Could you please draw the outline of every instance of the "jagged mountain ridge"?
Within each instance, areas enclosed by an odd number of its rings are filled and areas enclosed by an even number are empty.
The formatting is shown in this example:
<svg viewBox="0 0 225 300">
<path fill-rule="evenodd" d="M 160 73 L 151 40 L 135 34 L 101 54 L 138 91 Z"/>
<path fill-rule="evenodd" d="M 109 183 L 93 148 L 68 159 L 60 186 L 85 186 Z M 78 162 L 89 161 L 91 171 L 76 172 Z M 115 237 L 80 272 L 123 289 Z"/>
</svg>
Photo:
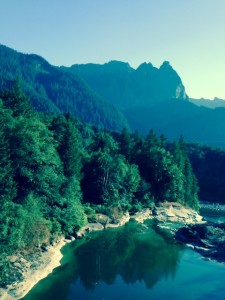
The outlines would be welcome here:
<svg viewBox="0 0 225 300">
<path fill-rule="evenodd" d="M 135 70 L 126 63 L 113 61 L 104 65 L 89 64 L 85 65 L 76 65 L 76 68 L 54 67 L 41 57 L 37 55 L 26 55 L 15 51 L 7 47 L 0 45 L 0 89 L 6 89 L 18 76 L 22 79 L 25 91 L 30 97 L 33 104 L 37 110 L 49 113 L 63 113 L 68 112 L 86 122 L 103 127 L 107 129 L 117 131 L 130 126 L 131 130 L 138 130 L 145 134 L 152 128 L 159 134 L 164 134 L 170 139 L 176 139 L 182 134 L 188 142 L 199 142 L 213 146 L 225 146 L 225 108 L 219 107 L 213 109 L 196 105 L 190 102 L 187 95 L 183 84 L 179 76 L 166 61 L 158 70 L 150 64 L 144 63 Z M 76 72 L 79 68 L 86 71 L 85 78 L 81 76 L 81 72 Z M 95 80 L 90 85 L 89 80 Z"/>
<path fill-rule="evenodd" d="M 167 99 L 180 99 L 184 100 L 188 99 L 185 89 L 180 77 L 167 61 L 164 62 L 159 69 L 155 67 L 150 63 L 143 63 L 136 69 L 133 68 L 127 63 L 116 61 L 112 61 L 103 65 L 93 64 L 74 65 L 67 69 L 68 69 L 86 81 L 94 90 L 106 100 L 122 109 L 140 106 L 144 106 L 149 107 Z"/>
<path fill-rule="evenodd" d="M 225 108 L 219 107 L 214 108 L 209 106 L 207 101 L 202 103 L 194 101 L 190 101 L 187 95 L 181 79 L 177 73 L 168 62 L 164 62 L 159 69 L 155 68 L 151 63 L 143 63 L 135 70 L 126 63 L 116 61 L 112 61 L 103 65 L 90 64 L 82 65 L 74 65 L 67 69 L 84 79 L 95 91 L 105 99 L 118 106 L 122 111 L 127 119 L 131 129 L 140 131 L 144 134 L 148 133 L 150 129 L 154 129 L 158 134 L 163 134 L 170 139 L 177 139 L 182 134 L 187 141 L 206 144 L 213 146 L 225 147 Z M 217 103 L 223 104 L 220 99 Z"/>
</svg>

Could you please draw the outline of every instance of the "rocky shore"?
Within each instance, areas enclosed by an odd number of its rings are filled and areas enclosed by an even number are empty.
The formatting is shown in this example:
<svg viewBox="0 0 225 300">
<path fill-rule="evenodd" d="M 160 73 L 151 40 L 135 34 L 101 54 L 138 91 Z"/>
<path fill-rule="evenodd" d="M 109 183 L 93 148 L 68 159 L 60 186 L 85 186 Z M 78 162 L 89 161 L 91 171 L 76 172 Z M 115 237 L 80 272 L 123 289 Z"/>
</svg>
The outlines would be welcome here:
<svg viewBox="0 0 225 300">
<path fill-rule="evenodd" d="M 53 271 L 53 269 L 60 265 L 60 261 L 62 257 L 61 249 L 66 243 L 75 239 L 71 236 L 67 236 L 66 239 L 62 238 L 53 246 L 40 249 L 33 255 L 22 255 L 12 256 L 7 259 L 13 264 L 12 273 L 13 274 L 12 283 L 5 289 L 0 289 L 0 299 L 7 300 L 20 299 L 25 296 L 34 285 Z M 108 228 L 114 228 L 125 225 L 130 219 L 134 219 L 138 222 L 142 223 L 148 219 L 155 219 L 162 223 L 169 222 L 181 223 L 185 225 L 190 224 L 200 224 L 205 223 L 203 219 L 198 213 L 191 209 L 183 206 L 181 204 L 169 202 L 165 202 L 153 209 L 147 208 L 133 214 L 126 213 L 116 218 L 110 218 L 103 214 L 96 214 L 96 223 L 89 223 L 75 234 L 75 238 L 79 238 L 81 238 L 91 231 L 99 231 Z"/>
<path fill-rule="evenodd" d="M 190 225 L 186 227 L 180 228 L 176 233 L 176 239 L 184 243 L 189 247 L 195 250 L 205 257 L 216 260 L 220 262 L 225 262 L 225 224 L 218 224 L 210 222 L 207 222 L 207 224 L 200 224 Z"/>
<path fill-rule="evenodd" d="M 76 238 L 80 238 L 84 236 L 88 232 L 106 229 L 107 228 L 114 228 L 122 226 L 127 223 L 131 218 L 142 224 L 146 220 L 151 219 L 155 219 L 162 223 L 169 222 L 173 223 L 190 224 L 200 224 L 205 223 L 202 216 L 200 216 L 197 212 L 178 203 L 174 202 L 163 202 L 157 207 L 153 209 L 147 208 L 133 214 L 129 214 L 128 212 L 117 218 L 110 218 L 103 214 L 96 214 L 96 223 L 89 223 L 84 227 L 76 234 Z"/>
<path fill-rule="evenodd" d="M 61 248 L 68 242 L 63 237 L 54 245 L 48 247 L 44 249 L 41 249 L 33 254 L 21 255 L 22 254 L 8 257 L 9 261 L 13 264 L 9 275 L 11 280 L 11 284 L 10 284 L 4 289 L 0 289 L 0 300 L 11 300 L 20 299 L 24 297 L 34 285 L 53 271 L 53 269 L 60 265 L 60 261 L 62 257 Z"/>
</svg>

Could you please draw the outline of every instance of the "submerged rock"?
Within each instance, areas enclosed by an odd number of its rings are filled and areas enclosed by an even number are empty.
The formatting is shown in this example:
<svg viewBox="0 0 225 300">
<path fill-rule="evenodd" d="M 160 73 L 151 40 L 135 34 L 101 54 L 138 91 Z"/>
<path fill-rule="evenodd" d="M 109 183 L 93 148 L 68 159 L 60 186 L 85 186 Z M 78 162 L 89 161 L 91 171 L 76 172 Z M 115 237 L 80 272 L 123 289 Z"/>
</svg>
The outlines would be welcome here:
<svg viewBox="0 0 225 300">
<path fill-rule="evenodd" d="M 209 257 L 225 263 L 225 224 L 208 223 L 206 224 L 202 224 L 190 225 L 186 227 L 180 228 L 176 233 L 176 238 L 183 243 L 187 244 L 187 245 L 192 247 L 198 252 L 205 257 Z"/>
</svg>

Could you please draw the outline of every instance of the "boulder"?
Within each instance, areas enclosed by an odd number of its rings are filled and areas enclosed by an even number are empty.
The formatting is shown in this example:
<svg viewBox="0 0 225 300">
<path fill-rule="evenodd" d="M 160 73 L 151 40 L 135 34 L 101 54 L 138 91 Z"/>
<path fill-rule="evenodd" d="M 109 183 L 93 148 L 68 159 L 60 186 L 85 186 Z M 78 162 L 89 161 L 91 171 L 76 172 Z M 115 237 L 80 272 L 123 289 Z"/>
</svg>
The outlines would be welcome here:
<svg viewBox="0 0 225 300">
<path fill-rule="evenodd" d="M 177 239 L 183 243 L 190 245 L 198 252 L 203 256 L 212 258 L 221 261 L 225 262 L 225 228 L 224 224 L 208 223 L 206 224 L 198 224 L 192 225 L 178 229 L 175 235 Z"/>
<path fill-rule="evenodd" d="M 100 223 L 88 223 L 87 228 L 88 226 L 88 230 L 89 232 L 94 231 L 100 231 L 104 230 L 104 226 Z"/>
<path fill-rule="evenodd" d="M 75 238 L 71 235 L 66 235 L 65 238 L 66 240 L 73 241 Z"/>
<path fill-rule="evenodd" d="M 164 202 L 159 205 L 161 206 L 156 207 L 154 212 L 156 219 L 162 222 L 171 222 L 182 223 L 191 224 L 200 223 L 204 222 L 202 217 L 195 211 L 189 208 L 185 207 L 179 203 L 171 202 Z"/>
</svg>

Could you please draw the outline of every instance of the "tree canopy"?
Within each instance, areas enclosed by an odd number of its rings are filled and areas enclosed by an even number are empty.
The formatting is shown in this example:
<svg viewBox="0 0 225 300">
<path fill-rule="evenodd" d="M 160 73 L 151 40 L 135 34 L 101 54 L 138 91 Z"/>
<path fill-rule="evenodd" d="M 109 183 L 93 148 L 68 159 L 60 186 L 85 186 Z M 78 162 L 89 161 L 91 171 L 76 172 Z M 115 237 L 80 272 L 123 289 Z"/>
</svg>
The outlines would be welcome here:
<svg viewBox="0 0 225 300">
<path fill-rule="evenodd" d="M 152 130 L 145 138 L 136 133 L 132 134 L 126 129 L 119 133 L 112 133 L 92 127 L 75 119 L 70 115 L 44 115 L 33 110 L 28 99 L 23 93 L 19 82 L 16 83 L 12 90 L 0 94 L 0 251 L 0 271 L 2 279 L 6 264 L 4 260 L 6 256 L 23 249 L 31 251 L 43 244 L 51 242 L 54 238 L 61 234 L 73 234 L 87 222 L 87 206 L 97 211 L 102 207 L 112 212 L 116 210 L 123 211 L 139 210 L 144 207 L 154 206 L 161 201 L 177 201 L 194 208 L 198 208 L 197 186 L 196 179 L 193 173 L 184 142 L 180 140 L 168 149 L 165 138 L 157 136 Z"/>
</svg>

